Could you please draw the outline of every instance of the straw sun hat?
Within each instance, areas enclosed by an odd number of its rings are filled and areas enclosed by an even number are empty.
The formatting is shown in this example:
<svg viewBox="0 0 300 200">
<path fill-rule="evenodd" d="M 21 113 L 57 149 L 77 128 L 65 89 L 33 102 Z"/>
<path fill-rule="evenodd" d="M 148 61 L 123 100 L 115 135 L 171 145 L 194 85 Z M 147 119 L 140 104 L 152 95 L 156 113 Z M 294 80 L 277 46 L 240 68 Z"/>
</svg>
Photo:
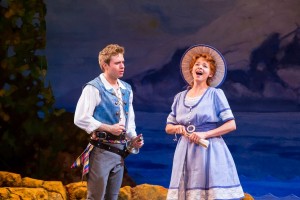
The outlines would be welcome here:
<svg viewBox="0 0 300 200">
<path fill-rule="evenodd" d="M 221 53 L 216 49 L 213 47 L 206 45 L 202 44 L 199 44 L 192 46 L 188 49 L 186 51 L 182 57 L 180 67 L 181 65 L 181 72 L 184 79 L 190 86 L 193 81 L 192 73 L 191 75 L 189 68 L 191 60 L 192 62 L 192 57 L 195 55 L 203 53 L 209 54 L 215 60 L 216 66 L 216 70 L 215 74 L 212 78 L 210 84 L 211 87 L 219 87 L 224 81 L 226 77 L 227 72 L 227 68 L 225 60 Z"/>
</svg>

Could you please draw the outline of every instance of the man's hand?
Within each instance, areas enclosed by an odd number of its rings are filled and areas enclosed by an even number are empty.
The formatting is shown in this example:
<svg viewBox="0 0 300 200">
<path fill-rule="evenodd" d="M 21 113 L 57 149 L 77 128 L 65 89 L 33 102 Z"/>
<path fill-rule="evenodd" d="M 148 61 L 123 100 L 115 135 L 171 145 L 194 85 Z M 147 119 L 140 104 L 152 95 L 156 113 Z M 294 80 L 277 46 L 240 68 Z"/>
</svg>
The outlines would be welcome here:
<svg viewBox="0 0 300 200">
<path fill-rule="evenodd" d="M 108 126 L 105 131 L 106 131 L 114 135 L 118 136 L 124 132 L 125 132 L 125 128 L 123 124 L 121 124 L 117 123 L 117 124 L 110 125 L 106 125 Z"/>
<path fill-rule="evenodd" d="M 97 130 L 99 131 L 108 132 L 114 135 L 118 136 L 124 132 L 125 132 L 125 128 L 124 125 L 119 123 L 111 125 L 105 124 L 103 123 Z"/>
<path fill-rule="evenodd" d="M 134 148 L 141 148 L 144 144 L 144 142 L 142 134 L 137 135 L 139 136 L 134 137 L 131 141 L 131 146 Z"/>
<path fill-rule="evenodd" d="M 94 140 L 98 140 L 99 138 L 98 139 L 95 131 L 94 130 L 91 134 L 91 139 Z"/>
</svg>

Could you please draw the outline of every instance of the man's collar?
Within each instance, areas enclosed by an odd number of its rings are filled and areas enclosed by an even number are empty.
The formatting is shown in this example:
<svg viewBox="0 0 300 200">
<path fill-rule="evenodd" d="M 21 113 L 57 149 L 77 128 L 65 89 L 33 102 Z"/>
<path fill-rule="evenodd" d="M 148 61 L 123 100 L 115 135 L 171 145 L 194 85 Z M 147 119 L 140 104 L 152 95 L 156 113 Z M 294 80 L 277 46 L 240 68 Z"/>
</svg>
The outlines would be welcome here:
<svg viewBox="0 0 300 200">
<path fill-rule="evenodd" d="M 106 90 L 114 89 L 113 88 L 111 85 L 106 79 L 103 72 L 102 74 L 101 72 L 100 77 L 100 78 L 102 82 L 103 83 Z M 121 87 L 119 88 L 125 89 L 126 89 L 126 88 L 119 79 L 117 79 L 118 85 Z"/>
</svg>

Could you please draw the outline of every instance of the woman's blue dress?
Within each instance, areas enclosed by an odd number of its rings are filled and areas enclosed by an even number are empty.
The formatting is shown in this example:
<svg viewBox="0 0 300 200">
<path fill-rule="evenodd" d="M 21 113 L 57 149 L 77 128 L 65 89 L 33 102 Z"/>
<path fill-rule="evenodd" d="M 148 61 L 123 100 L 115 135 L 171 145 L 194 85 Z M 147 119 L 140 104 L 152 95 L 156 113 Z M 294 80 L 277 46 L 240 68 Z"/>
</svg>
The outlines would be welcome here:
<svg viewBox="0 0 300 200">
<path fill-rule="evenodd" d="M 240 183 L 234 161 L 230 152 L 222 137 L 217 137 L 209 138 L 209 145 L 207 149 L 201 146 L 191 142 L 185 137 L 180 137 L 174 154 L 172 174 L 167 197 L 168 200 L 204 200 L 227 199 L 240 199 L 244 197 L 244 193 Z M 234 118 L 225 95 L 221 89 L 209 87 L 199 100 L 192 102 L 186 98 L 187 90 L 181 92 L 176 95 L 172 106 L 172 110 L 167 119 L 167 124 L 178 124 L 186 126 L 190 125 L 194 125 L 197 132 L 204 132 L 216 128 L 220 123 L 225 122 Z"/>
</svg>

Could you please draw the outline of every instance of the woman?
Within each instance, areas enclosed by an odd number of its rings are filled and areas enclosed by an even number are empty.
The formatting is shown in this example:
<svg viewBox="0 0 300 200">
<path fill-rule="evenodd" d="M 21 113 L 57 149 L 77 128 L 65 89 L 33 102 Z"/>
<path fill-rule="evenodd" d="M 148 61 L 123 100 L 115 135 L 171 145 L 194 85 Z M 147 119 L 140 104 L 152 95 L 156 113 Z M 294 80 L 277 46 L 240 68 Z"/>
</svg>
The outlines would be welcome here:
<svg viewBox="0 0 300 200">
<path fill-rule="evenodd" d="M 175 139 L 178 133 L 182 135 L 178 141 L 174 156 L 172 174 L 167 197 L 168 200 L 186 200 L 190 199 L 194 200 L 211 199 L 240 199 L 244 197 L 244 193 L 241 186 L 233 159 L 222 137 L 221 136 L 235 130 L 236 126 L 234 118 L 227 100 L 222 90 L 217 88 L 224 81 L 226 74 L 226 66 L 224 58 L 215 48 L 205 45 L 196 45 L 188 49 L 183 56 L 181 62 L 181 71 L 184 79 L 189 85 L 188 89 L 177 94 L 172 105 L 172 110 L 167 119 L 167 124 L 165 129 L 168 134 L 175 134 Z M 208 141 L 207 145 L 199 145 L 200 140 Z"/>
</svg>

